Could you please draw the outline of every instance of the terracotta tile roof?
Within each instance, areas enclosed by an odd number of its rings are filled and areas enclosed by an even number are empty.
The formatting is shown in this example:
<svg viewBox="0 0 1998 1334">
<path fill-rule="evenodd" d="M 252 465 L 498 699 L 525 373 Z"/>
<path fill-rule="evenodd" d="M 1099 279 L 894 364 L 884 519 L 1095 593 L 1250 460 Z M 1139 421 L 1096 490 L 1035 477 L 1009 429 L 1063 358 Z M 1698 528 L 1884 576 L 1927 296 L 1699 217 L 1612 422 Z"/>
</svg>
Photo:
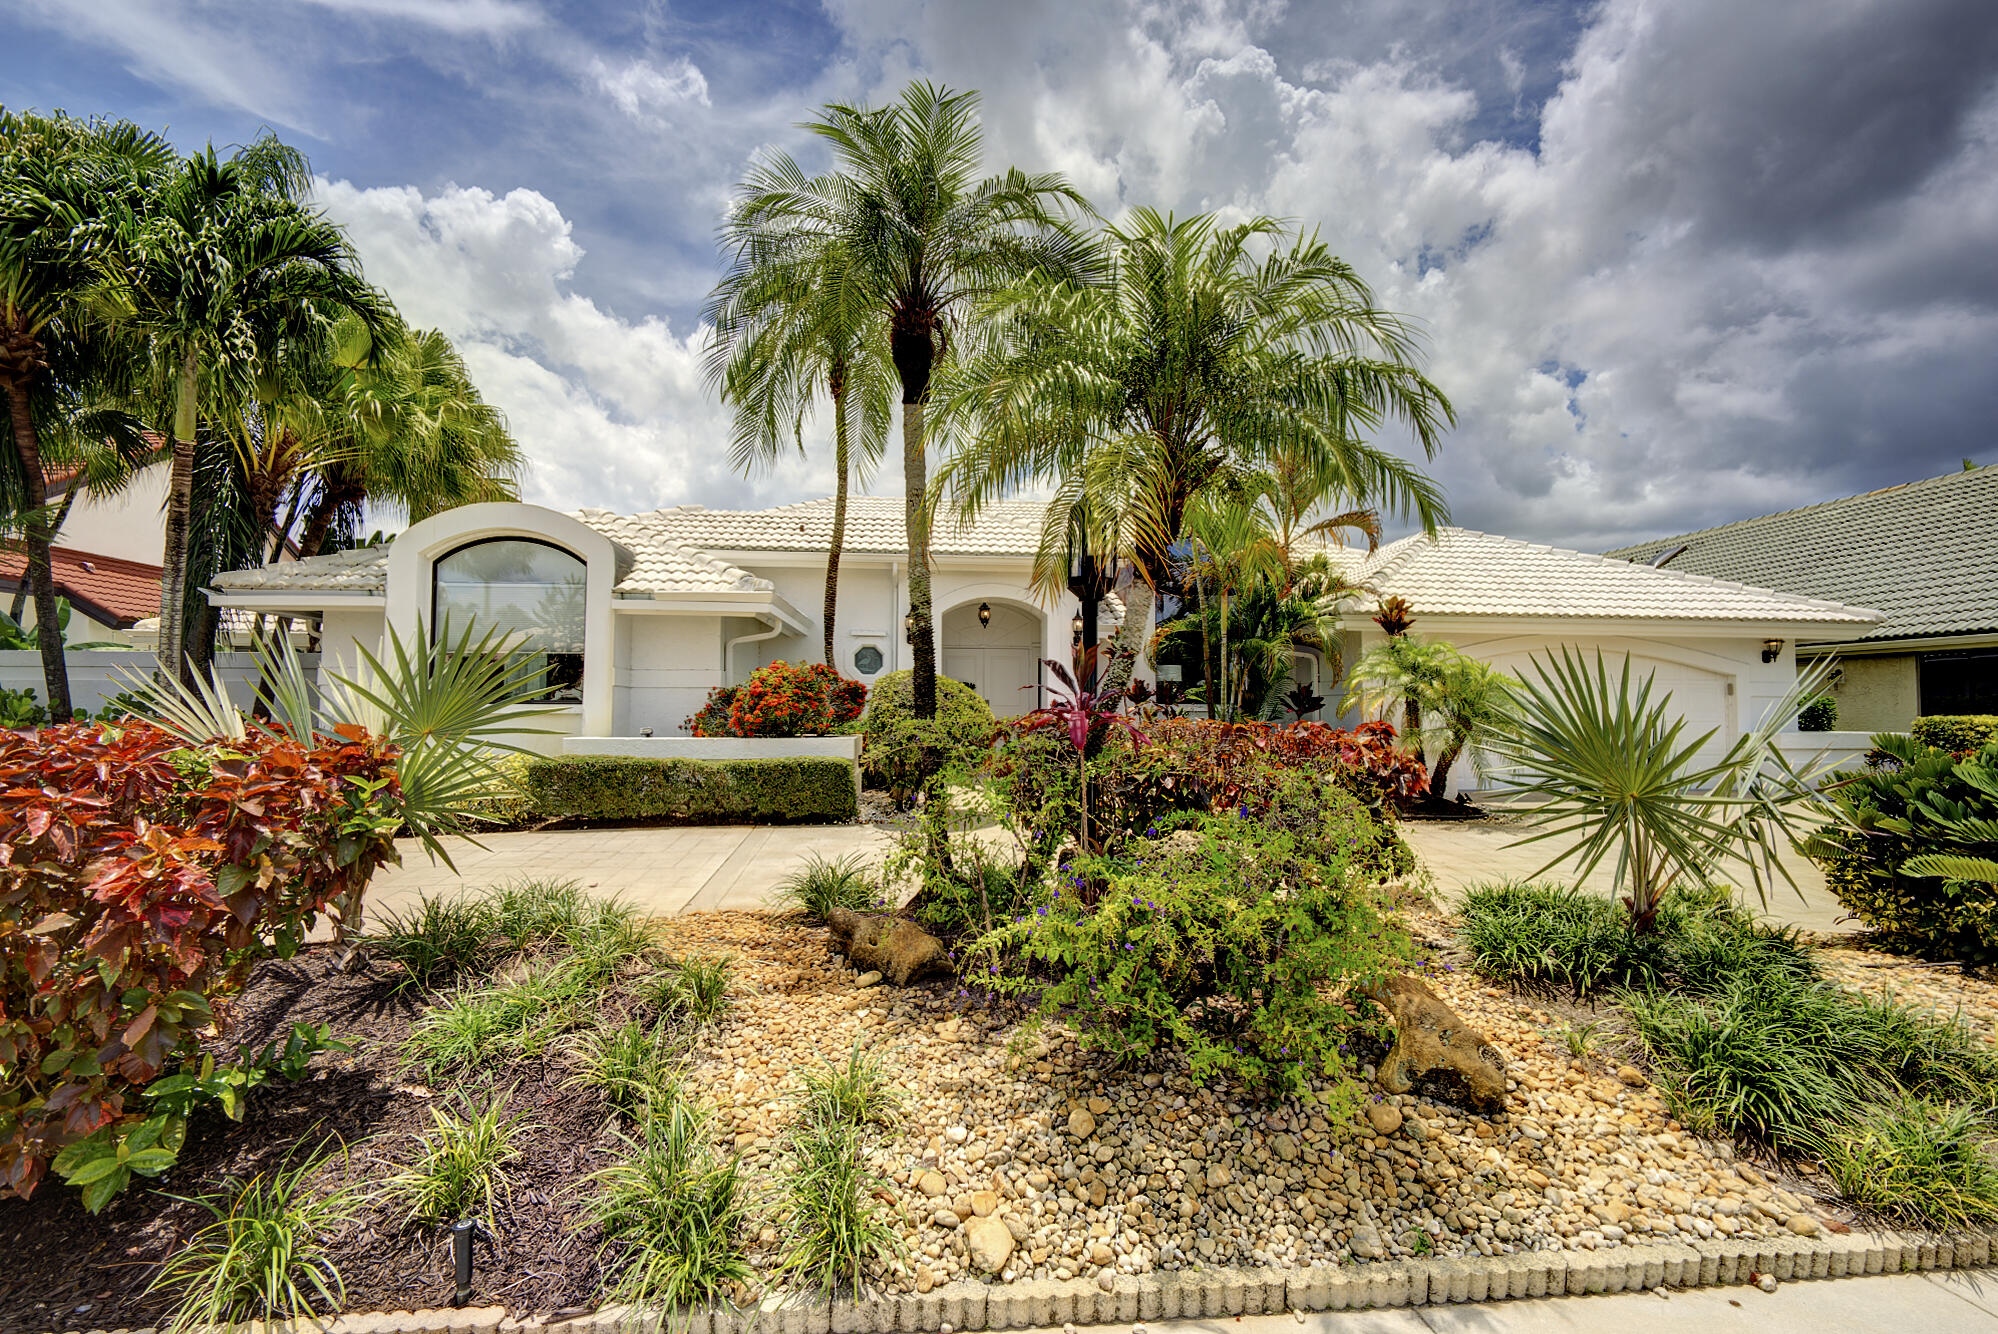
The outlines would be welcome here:
<svg viewBox="0 0 1998 1334">
<path fill-rule="evenodd" d="M 122 629 L 147 616 L 157 616 L 160 607 L 161 566 L 59 547 L 52 550 L 52 569 L 58 593 L 69 600 L 76 609 L 92 619 Z M 24 550 L 0 551 L 0 583 L 10 588 L 19 586 L 26 576 L 27 559 Z"/>
<path fill-rule="evenodd" d="M 1998 633 L 1998 465 L 1991 465 L 1635 545 L 1608 554 L 1642 564 L 1682 546 L 1665 569 L 1742 580 L 1881 608 L 1887 619 L 1865 639 Z"/>
<path fill-rule="evenodd" d="M 1654 569 L 1616 559 L 1457 528 L 1442 528 L 1432 537 L 1417 535 L 1396 541 L 1369 555 L 1353 549 L 1329 553 L 1340 566 L 1383 596 L 1398 595 L 1409 600 L 1417 614 L 1530 617 L 1621 618 L 1747 623 L 1821 623 L 1829 627 L 1868 626 L 1880 619 L 1880 612 L 1671 569 Z"/>
</svg>

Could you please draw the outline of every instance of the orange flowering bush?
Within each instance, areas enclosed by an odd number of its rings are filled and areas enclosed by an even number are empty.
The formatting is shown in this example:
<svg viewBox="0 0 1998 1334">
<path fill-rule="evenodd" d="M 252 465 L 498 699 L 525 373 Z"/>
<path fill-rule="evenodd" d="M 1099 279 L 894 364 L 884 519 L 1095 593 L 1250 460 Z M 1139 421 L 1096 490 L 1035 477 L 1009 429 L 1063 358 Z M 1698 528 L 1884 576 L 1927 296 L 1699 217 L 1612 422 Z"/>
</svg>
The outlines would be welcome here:
<svg viewBox="0 0 1998 1334">
<path fill-rule="evenodd" d="M 835 669 L 822 663 L 797 663 L 778 661 L 757 669 L 742 685 L 714 688 L 700 712 L 686 720 L 687 729 L 695 736 L 785 737 L 827 732 L 858 719 L 868 694 L 865 684 L 842 677 Z"/>
</svg>

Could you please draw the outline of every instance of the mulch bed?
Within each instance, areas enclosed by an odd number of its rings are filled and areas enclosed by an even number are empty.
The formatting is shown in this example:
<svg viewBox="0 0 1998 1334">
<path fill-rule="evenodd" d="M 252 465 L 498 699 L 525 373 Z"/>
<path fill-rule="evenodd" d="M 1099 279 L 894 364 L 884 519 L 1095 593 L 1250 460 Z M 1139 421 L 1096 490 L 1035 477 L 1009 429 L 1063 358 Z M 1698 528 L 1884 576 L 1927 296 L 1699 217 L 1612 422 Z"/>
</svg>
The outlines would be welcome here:
<svg viewBox="0 0 1998 1334">
<path fill-rule="evenodd" d="M 139 1180 L 94 1218 L 80 1207 L 77 1191 L 51 1177 L 29 1201 L 0 1201 L 0 1330 L 12 1332 L 149 1326 L 171 1310 L 168 1295 L 144 1293 L 160 1265 L 212 1217 L 200 1206 L 171 1198 L 212 1192 L 226 1178 L 269 1170 L 331 1138 L 346 1145 L 328 1164 L 323 1185 L 377 1184 L 406 1163 L 417 1133 L 430 1129 L 432 1108 L 456 1104 L 400 1070 L 396 1049 L 422 1007 L 415 989 L 399 992 L 381 965 L 349 976 L 333 969 L 330 947 L 308 947 L 292 960 L 265 962 L 232 1008 L 228 1045 L 281 1038 L 294 1022 L 325 1023 L 355 1050 L 321 1053 L 306 1080 L 293 1084 L 278 1077 L 252 1095 L 242 1123 L 211 1112 L 196 1116 L 177 1166 L 155 1181 Z M 609 1114 L 596 1091 L 562 1087 L 567 1073 L 559 1064 L 533 1059 L 500 1066 L 459 1085 L 481 1099 L 489 1089 L 511 1089 L 510 1108 L 535 1125 L 520 1140 L 525 1156 L 509 1170 L 513 1196 L 492 1240 L 477 1244 L 474 1304 L 501 1304 L 520 1315 L 593 1308 L 599 1286 L 598 1236 L 575 1223 L 582 1180 L 615 1156 Z M 450 1241 L 444 1228 L 405 1226 L 398 1205 L 375 1200 L 330 1250 L 345 1282 L 347 1310 L 405 1310 L 446 1306 L 453 1295 Z"/>
</svg>

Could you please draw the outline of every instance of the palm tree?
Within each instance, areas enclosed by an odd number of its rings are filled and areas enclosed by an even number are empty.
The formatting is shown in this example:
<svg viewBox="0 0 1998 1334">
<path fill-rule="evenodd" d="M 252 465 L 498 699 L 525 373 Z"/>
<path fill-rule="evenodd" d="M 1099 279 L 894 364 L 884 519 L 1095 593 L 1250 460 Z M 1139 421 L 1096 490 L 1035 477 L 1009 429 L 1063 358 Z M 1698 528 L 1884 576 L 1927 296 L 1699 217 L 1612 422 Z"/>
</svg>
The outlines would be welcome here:
<svg viewBox="0 0 1998 1334">
<path fill-rule="evenodd" d="M 1426 764 L 1428 734 L 1424 730 L 1424 718 L 1435 718 L 1443 680 L 1453 669 L 1461 656 L 1450 643 L 1405 633 L 1391 636 L 1365 653 L 1352 668 L 1343 708 L 1359 707 L 1370 712 L 1384 712 L 1399 703 L 1404 716 L 1402 741 L 1418 760 Z"/>
<path fill-rule="evenodd" d="M 1284 555 L 1255 507 L 1208 498 L 1195 505 L 1186 516 L 1186 578 L 1192 582 L 1203 601 L 1199 618 L 1204 628 L 1208 620 L 1204 597 L 1211 591 L 1215 598 L 1214 623 L 1219 631 L 1214 673 L 1208 672 L 1207 647 L 1203 642 L 1203 675 L 1208 682 L 1205 697 L 1210 717 L 1232 721 L 1241 704 L 1239 684 L 1246 684 L 1230 654 L 1231 609 L 1236 599 L 1248 595 L 1266 582 L 1281 577 L 1285 568 Z"/>
<path fill-rule="evenodd" d="M 123 447 L 111 452 L 126 462 L 142 454 L 130 418 L 101 392 L 126 366 L 109 333 L 80 300 L 93 277 L 91 234 L 101 225 L 105 203 L 141 194 L 174 157 L 164 141 L 126 122 L 87 122 L 59 114 L 52 118 L 0 111 L 0 392 L 7 400 L 13 450 L 11 510 L 19 514 L 51 717 L 67 720 L 72 707 L 50 554 L 57 525 L 48 511 L 49 466 L 65 438 L 79 454 L 95 452 L 107 435 Z"/>
<path fill-rule="evenodd" d="M 1081 285 L 1037 277 L 1002 292 L 987 306 L 994 337 L 950 373 L 946 402 L 965 442 L 939 478 L 967 513 L 1033 483 L 1091 476 L 1124 478 L 1139 581 L 1125 625 L 1126 647 L 1138 649 L 1150 629 L 1150 596 L 1170 576 L 1195 497 L 1217 486 L 1248 493 L 1282 460 L 1303 458 L 1328 492 L 1418 518 L 1426 530 L 1448 517 L 1439 490 L 1419 470 L 1359 434 L 1398 421 L 1431 456 L 1453 414 L 1446 396 L 1417 370 L 1417 339 L 1403 319 L 1376 307 L 1366 283 L 1314 236 L 1297 236 L 1269 217 L 1226 228 L 1207 215 L 1181 221 L 1144 209 L 1105 234 L 1110 256 L 1107 282 Z"/>
<path fill-rule="evenodd" d="M 211 148 L 190 158 L 143 204 L 120 206 L 100 263 L 99 302 L 117 324 L 148 340 L 153 379 L 172 404 L 171 469 L 164 539 L 162 605 L 158 652 L 160 672 L 177 680 L 182 673 L 188 582 L 188 544 L 198 435 L 203 410 L 237 401 L 265 355 L 287 338 L 305 338 L 342 312 L 353 313 L 379 335 L 389 332 L 388 304 L 360 277 L 358 263 L 340 227 L 300 201 L 310 179 L 304 158 L 268 134 L 223 162 Z"/>
<path fill-rule="evenodd" d="M 347 315 L 323 330 L 323 338 L 293 340 L 293 356 L 274 356 L 263 363 L 250 396 L 223 426 L 235 449 L 265 560 L 277 560 L 287 549 L 299 556 L 317 555 L 337 533 L 354 525 L 365 506 L 395 512 L 413 522 L 458 505 L 515 498 L 522 457 L 501 413 L 481 398 L 456 350 L 439 330 L 408 330 L 391 314 L 385 330 L 374 331 L 357 315 Z"/>
<path fill-rule="evenodd" d="M 982 137 L 976 119 L 977 97 L 924 82 L 910 85 L 897 102 L 880 110 L 833 104 L 805 127 L 831 144 L 836 170 L 809 180 L 782 154 L 771 159 L 772 188 L 738 198 L 734 221 L 737 235 L 756 237 L 743 261 L 756 266 L 838 241 L 856 288 L 880 314 L 901 389 L 905 519 L 909 549 L 914 712 L 923 719 L 935 714 L 935 650 L 928 549 L 929 507 L 925 417 L 934 369 L 978 303 L 1009 286 L 1036 276 L 1059 284 L 1093 276 L 1091 248 L 1067 225 L 1067 212 L 1088 207 L 1058 174 L 1029 175 L 1013 168 L 998 176 L 979 178 Z"/>
<path fill-rule="evenodd" d="M 838 581 L 845 534 L 850 483 L 858 466 L 863 482 L 885 449 L 896 379 L 879 305 L 869 299 L 837 236 L 807 234 L 792 245 L 766 243 L 767 217 L 752 225 L 737 212 L 726 228 L 735 255 L 729 270 L 711 296 L 706 314 L 715 329 L 707 360 L 708 377 L 734 411 L 733 467 L 746 474 L 774 463 L 791 443 L 803 454 L 803 422 L 823 385 L 831 403 L 837 479 L 821 616 L 825 664 L 837 669 L 835 638 Z M 798 188 L 813 194 L 833 194 L 833 182 L 799 182 L 795 165 L 782 158 L 755 165 L 736 193 L 746 205 L 774 191 Z"/>
</svg>

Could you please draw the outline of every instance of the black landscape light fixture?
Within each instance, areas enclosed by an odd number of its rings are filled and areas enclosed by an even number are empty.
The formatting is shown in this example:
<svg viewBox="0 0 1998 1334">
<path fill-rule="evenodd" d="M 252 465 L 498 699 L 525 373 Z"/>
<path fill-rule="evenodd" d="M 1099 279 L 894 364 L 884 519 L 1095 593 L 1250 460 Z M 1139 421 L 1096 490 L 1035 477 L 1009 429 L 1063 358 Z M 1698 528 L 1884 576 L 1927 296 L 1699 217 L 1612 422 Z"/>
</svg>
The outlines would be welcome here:
<svg viewBox="0 0 1998 1334">
<path fill-rule="evenodd" d="M 1780 657 L 1785 642 L 1778 638 L 1763 640 L 1761 658 L 1762 663 L 1772 663 Z"/>
<path fill-rule="evenodd" d="M 977 610 L 977 616 L 982 629 L 989 628 L 992 614 L 989 602 L 982 601 Z"/>
<path fill-rule="evenodd" d="M 455 1290 L 453 1302 L 454 1307 L 463 1307 L 472 1295 L 473 1259 L 473 1237 L 478 1225 L 472 1219 L 461 1219 L 452 1224 L 451 1233 L 455 1267 Z"/>
<path fill-rule="evenodd" d="M 915 616 L 912 604 L 904 618 L 905 642 L 912 644 L 915 624 Z"/>
<path fill-rule="evenodd" d="M 1084 628 L 1084 621 L 1082 613 L 1079 609 L 1072 619 L 1071 624 L 1072 633 L 1074 642 L 1080 644 Z"/>
</svg>

